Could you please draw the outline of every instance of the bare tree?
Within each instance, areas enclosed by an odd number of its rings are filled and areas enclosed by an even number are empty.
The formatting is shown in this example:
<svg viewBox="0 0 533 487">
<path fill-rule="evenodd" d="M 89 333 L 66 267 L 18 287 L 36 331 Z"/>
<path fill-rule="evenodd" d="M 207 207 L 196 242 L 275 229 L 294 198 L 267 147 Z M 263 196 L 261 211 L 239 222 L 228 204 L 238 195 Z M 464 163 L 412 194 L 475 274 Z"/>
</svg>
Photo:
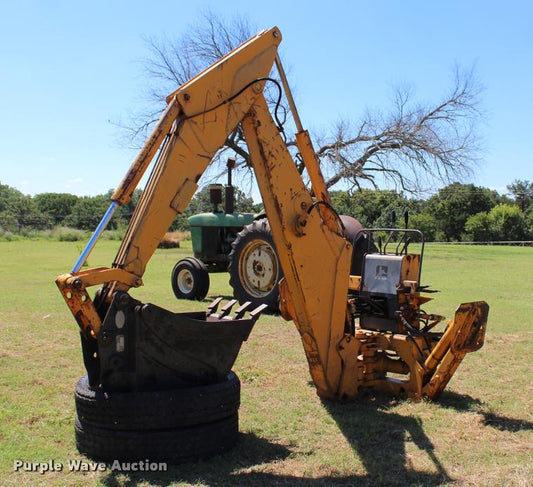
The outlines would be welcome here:
<svg viewBox="0 0 533 487">
<path fill-rule="evenodd" d="M 321 143 L 317 152 L 324 165 L 328 167 L 330 176 L 326 184 L 331 186 L 342 180 L 357 188 L 365 181 L 376 187 L 376 180 L 387 180 L 406 192 L 416 192 L 429 183 L 437 181 L 445 183 L 462 179 L 471 172 L 477 161 L 479 142 L 476 132 L 476 126 L 481 114 L 478 107 L 481 88 L 472 71 L 465 72 L 456 67 L 452 90 L 437 104 L 415 104 L 410 89 L 396 89 L 393 105 L 386 115 L 366 113 L 356 130 L 351 130 L 345 120 L 337 124 L 333 140 Z"/>
<path fill-rule="evenodd" d="M 480 119 L 479 104 L 480 87 L 472 71 L 466 72 L 456 68 L 452 86 L 448 94 L 435 104 L 417 104 L 410 89 L 396 89 L 394 102 L 386 114 L 367 111 L 358 123 L 344 120 L 336 124 L 331 134 L 315 141 L 315 147 L 330 188 L 338 183 L 353 189 L 368 185 L 376 187 L 383 183 L 392 184 L 398 189 L 412 193 L 420 191 L 433 183 L 446 183 L 462 179 L 471 172 L 477 161 L 479 146 L 476 134 L 476 122 Z M 148 77 L 156 84 L 150 94 L 152 102 L 162 108 L 167 94 L 250 37 L 255 31 L 246 20 L 237 17 L 228 22 L 211 13 L 207 13 L 196 26 L 178 40 L 160 39 L 148 39 L 151 54 L 146 63 Z M 224 147 L 214 160 L 214 168 L 228 149 L 237 155 L 242 167 L 248 167 L 249 157 L 241 129 L 237 128 L 227 139 Z M 130 127 L 131 136 L 143 135 L 158 116 L 159 112 L 142 114 Z M 266 98 L 275 101 L 277 93 L 269 91 Z M 288 140 L 288 146 L 294 150 L 294 141 Z M 273 90 L 272 85 L 268 84 L 269 90 Z M 224 169 L 218 164 L 219 172 Z"/>
<path fill-rule="evenodd" d="M 252 36 L 253 29 L 245 18 L 237 17 L 233 18 L 231 22 L 226 22 L 211 12 L 207 12 L 198 24 L 178 39 L 165 38 L 147 38 L 146 42 L 150 53 L 143 63 L 149 85 L 145 94 L 150 109 L 132 115 L 128 124 L 120 124 L 126 131 L 130 140 L 136 142 L 144 140 L 152 125 L 157 122 L 166 104 L 167 95 Z"/>
</svg>

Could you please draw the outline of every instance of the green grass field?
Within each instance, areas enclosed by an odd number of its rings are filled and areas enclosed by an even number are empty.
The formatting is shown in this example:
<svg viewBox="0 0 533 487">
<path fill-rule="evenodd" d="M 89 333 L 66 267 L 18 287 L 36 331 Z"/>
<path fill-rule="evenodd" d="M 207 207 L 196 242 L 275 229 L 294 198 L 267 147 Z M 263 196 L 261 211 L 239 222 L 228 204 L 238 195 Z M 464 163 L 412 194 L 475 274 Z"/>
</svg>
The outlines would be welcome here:
<svg viewBox="0 0 533 487">
<path fill-rule="evenodd" d="M 484 299 L 491 305 L 486 342 L 480 352 L 468 355 L 438 403 L 414 402 L 369 394 L 345 404 L 324 403 L 316 395 L 307 368 L 307 363 L 295 326 L 277 317 L 263 316 L 253 330 L 234 367 L 242 382 L 242 405 L 240 411 L 241 438 L 235 449 L 212 460 L 172 467 L 165 473 L 89 472 L 68 472 L 68 460 L 86 460 L 75 449 L 73 428 L 74 414 L 73 386 L 84 372 L 77 327 L 54 284 L 55 275 L 69 271 L 79 252 L 79 243 L 28 240 L 0 243 L 0 485 L 217 485 L 262 485 L 313 486 L 346 485 L 399 485 L 524 486 L 533 484 L 532 457 L 532 399 L 531 376 L 533 305 L 533 248 L 427 245 L 422 281 L 441 291 L 427 310 L 451 316 L 460 302 Z M 168 276 L 176 260 L 191 253 L 189 241 L 181 249 L 157 251 L 144 277 L 145 287 L 133 292 L 135 296 L 175 311 L 205 308 L 208 303 L 177 302 L 172 293 Z M 14 471 L 14 461 L 63 463 L 63 471 L 46 473 Z M 118 242 L 102 241 L 89 260 L 91 266 L 111 264 Z M 216 295 L 230 295 L 227 274 L 213 275 L 208 301 Z"/>
</svg>

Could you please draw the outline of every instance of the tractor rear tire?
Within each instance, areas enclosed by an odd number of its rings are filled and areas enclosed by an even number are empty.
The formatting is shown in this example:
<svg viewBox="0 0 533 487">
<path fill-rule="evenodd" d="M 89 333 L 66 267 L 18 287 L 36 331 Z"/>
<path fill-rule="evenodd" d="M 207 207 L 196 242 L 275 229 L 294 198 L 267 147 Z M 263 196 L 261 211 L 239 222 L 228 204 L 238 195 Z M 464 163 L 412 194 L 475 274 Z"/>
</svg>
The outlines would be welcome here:
<svg viewBox="0 0 533 487">
<path fill-rule="evenodd" d="M 154 430 L 114 430 L 95 427 L 83 421 L 76 417 L 75 428 L 76 445 L 79 452 L 95 460 L 111 462 L 115 460 L 124 461 L 141 461 L 179 463 L 204 459 L 223 452 L 234 446 L 238 439 L 238 415 L 236 413 L 223 419 L 213 422 L 182 428 L 173 428 Z"/>
<path fill-rule="evenodd" d="M 207 268 L 204 263 L 200 260 L 192 257 L 188 257 L 180 260 L 173 268 L 171 276 L 171 281 L 173 292 L 178 299 L 203 300 L 206 296 L 208 292 L 210 283 L 209 274 Z"/>
<path fill-rule="evenodd" d="M 234 296 L 242 303 L 249 301 L 255 306 L 266 304 L 270 310 L 275 312 L 279 310 L 279 293 L 278 284 L 283 275 L 283 273 L 272 236 L 270 227 L 267 219 L 257 220 L 246 226 L 238 233 L 236 238 L 232 243 L 232 249 L 229 255 L 229 264 L 230 284 L 234 291 Z"/>
<path fill-rule="evenodd" d="M 98 428 L 122 430 L 151 430 L 187 427 L 217 421 L 237 413 L 240 405 L 240 381 L 235 373 L 230 372 L 225 381 L 213 384 L 166 390 L 131 392 L 105 392 L 101 390 L 94 390 L 89 387 L 88 376 L 83 376 L 78 382 L 75 392 L 75 401 L 77 416 L 83 424 Z"/>
</svg>

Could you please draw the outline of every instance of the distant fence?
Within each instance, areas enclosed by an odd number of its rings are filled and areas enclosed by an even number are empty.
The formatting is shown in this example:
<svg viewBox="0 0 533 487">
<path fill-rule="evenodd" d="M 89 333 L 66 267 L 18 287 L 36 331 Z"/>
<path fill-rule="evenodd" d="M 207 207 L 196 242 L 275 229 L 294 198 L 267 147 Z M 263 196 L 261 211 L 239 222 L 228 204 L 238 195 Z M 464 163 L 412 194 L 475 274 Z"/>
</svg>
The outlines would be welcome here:
<svg viewBox="0 0 533 487">
<path fill-rule="evenodd" d="M 524 246 L 533 247 L 533 241 L 490 241 L 480 242 L 476 241 L 466 242 L 463 241 L 459 242 L 454 241 L 450 242 L 443 241 L 441 242 L 426 242 L 426 244 L 436 244 L 459 245 L 496 245 L 519 246 Z"/>
</svg>

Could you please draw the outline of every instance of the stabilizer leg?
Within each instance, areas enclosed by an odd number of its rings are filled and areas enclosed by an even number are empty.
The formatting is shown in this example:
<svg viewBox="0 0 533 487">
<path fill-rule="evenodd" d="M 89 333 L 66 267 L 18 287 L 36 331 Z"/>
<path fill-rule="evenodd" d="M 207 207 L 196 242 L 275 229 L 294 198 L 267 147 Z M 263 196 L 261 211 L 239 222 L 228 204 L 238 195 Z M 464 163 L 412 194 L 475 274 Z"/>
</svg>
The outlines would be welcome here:
<svg viewBox="0 0 533 487">
<path fill-rule="evenodd" d="M 426 361 L 425 366 L 429 371 L 431 378 L 423 390 L 424 394 L 431 399 L 439 397 L 467 353 L 475 351 L 481 348 L 484 342 L 489 306 L 485 301 L 462 303 L 456 311 L 454 319 L 449 325 L 443 336 Z"/>
</svg>

